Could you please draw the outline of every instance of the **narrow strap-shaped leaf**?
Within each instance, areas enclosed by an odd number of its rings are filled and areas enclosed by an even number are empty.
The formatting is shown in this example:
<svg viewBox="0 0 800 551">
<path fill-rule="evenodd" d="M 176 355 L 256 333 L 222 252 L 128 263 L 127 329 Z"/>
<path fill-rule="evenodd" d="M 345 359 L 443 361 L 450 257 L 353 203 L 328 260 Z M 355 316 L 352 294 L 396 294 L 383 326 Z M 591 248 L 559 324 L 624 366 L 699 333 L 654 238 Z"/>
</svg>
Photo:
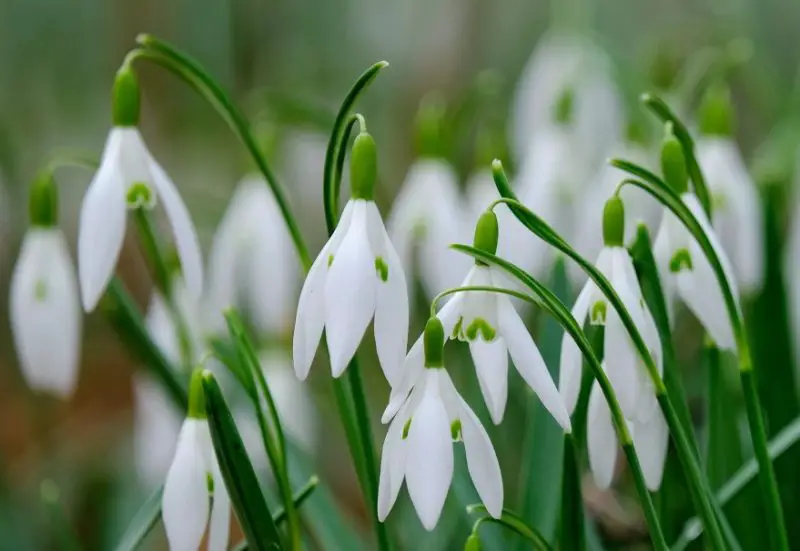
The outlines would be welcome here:
<svg viewBox="0 0 800 551">
<path fill-rule="evenodd" d="M 500 518 L 496 518 L 489 516 L 483 517 L 478 521 L 481 523 L 489 522 L 499 524 L 512 530 L 530 542 L 536 551 L 553 551 L 545 538 L 539 532 L 525 524 L 525 522 L 514 512 L 508 509 L 504 508 Z M 476 504 L 468 507 L 468 513 L 480 513 L 488 515 L 488 512 L 483 504 Z"/>
<path fill-rule="evenodd" d="M 562 486 L 563 487 L 561 501 L 560 551 L 585 551 L 586 547 L 584 524 L 584 511 L 581 487 L 581 479 L 577 456 L 577 452 L 574 439 L 571 435 L 566 435 L 564 439 Z"/>
<path fill-rule="evenodd" d="M 60 490 L 53 481 L 48 479 L 43 481 L 40 488 L 40 495 L 42 503 L 46 509 L 50 524 L 56 540 L 57 546 L 60 551 L 82 551 L 82 546 L 74 529 L 70 524 L 60 501 Z"/>
<path fill-rule="evenodd" d="M 214 448 L 221 472 L 233 506 L 251 549 L 255 551 L 273 551 L 281 549 L 280 535 L 274 522 L 268 506 L 260 489 L 256 475 L 248 457 L 243 442 L 217 382 L 212 373 L 204 372 L 203 377 L 206 411 Z"/>
<path fill-rule="evenodd" d="M 126 529 L 114 551 L 135 551 L 150 532 L 161 516 L 161 507 L 163 492 L 163 484 L 153 492 L 141 506 Z"/>
</svg>

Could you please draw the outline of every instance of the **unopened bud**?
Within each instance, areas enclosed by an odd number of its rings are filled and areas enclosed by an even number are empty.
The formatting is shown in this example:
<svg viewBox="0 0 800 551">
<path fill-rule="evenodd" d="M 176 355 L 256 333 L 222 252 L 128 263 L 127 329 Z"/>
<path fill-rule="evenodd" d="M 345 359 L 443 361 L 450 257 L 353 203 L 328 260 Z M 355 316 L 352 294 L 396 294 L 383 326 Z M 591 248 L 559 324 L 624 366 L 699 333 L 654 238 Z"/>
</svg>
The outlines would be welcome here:
<svg viewBox="0 0 800 551">
<path fill-rule="evenodd" d="M 114 126 L 119 127 L 124 127 L 137 126 L 139 122 L 140 104 L 140 91 L 137 77 L 133 69 L 128 64 L 124 64 L 118 71 L 115 78 L 112 94 L 112 113 Z"/>
<path fill-rule="evenodd" d="M 424 341 L 424 365 L 428 368 L 440 368 L 444 367 L 443 354 L 445 340 L 444 329 L 442 323 L 436 316 L 432 316 L 426 324 L 423 337 Z"/>
<path fill-rule="evenodd" d="M 377 158 L 376 145 L 373 137 L 364 130 L 356 138 L 351 153 L 351 194 L 353 198 L 358 199 L 373 200 L 374 186 L 377 174 Z"/>
</svg>

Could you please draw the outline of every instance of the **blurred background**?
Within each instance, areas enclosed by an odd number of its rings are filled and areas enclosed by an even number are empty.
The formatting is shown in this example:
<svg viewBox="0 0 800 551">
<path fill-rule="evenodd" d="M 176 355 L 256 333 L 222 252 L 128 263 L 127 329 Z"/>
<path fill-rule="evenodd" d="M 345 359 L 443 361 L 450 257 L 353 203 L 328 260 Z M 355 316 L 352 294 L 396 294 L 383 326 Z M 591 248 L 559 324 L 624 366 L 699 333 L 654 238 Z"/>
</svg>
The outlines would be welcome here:
<svg viewBox="0 0 800 551">
<path fill-rule="evenodd" d="M 789 329 L 790 310 L 782 266 L 794 201 L 792 184 L 800 139 L 800 91 L 798 81 L 800 4 L 791 0 L 596 1 L 370 0 L 229 0 L 101 1 L 3 0 L 0 12 L 0 418 L 0 550 L 56 549 L 59 529 L 40 497 L 40 482 L 51 479 L 60 489 L 63 513 L 87 551 L 111 549 L 138 507 L 159 481 L 143 475 L 136 456 L 164 454 L 168 443 L 154 440 L 151 449 L 135 440 L 133 376 L 139 367 L 99 312 L 85 317 L 79 384 L 74 396 L 64 401 L 29 391 L 21 375 L 8 325 L 8 283 L 27 224 L 27 185 L 54 148 L 74 148 L 100 154 L 110 125 L 110 89 L 116 69 L 141 31 L 166 39 L 201 62 L 252 118 L 315 255 L 326 239 L 320 188 L 325 148 L 335 112 L 351 84 L 370 63 L 383 59 L 391 62 L 356 108 L 366 116 L 380 153 L 377 201 L 384 217 L 418 153 L 414 122 L 422 100 L 434 92 L 456 122 L 447 155 L 462 186 L 495 155 L 514 168 L 522 162 L 509 142 L 519 77 L 541 38 L 558 26 L 585 37 L 606 54 L 626 120 L 639 122 L 655 148 L 661 132 L 637 103 L 638 94 L 649 89 L 669 95 L 682 72 L 703 52 L 742 48 L 749 54 L 726 74 L 737 116 L 735 137 L 763 200 L 767 260 L 764 285 L 745 302 L 771 435 L 799 414 L 792 344 L 798 331 Z M 238 181 L 252 168 L 244 150 L 217 114 L 197 94 L 158 66 L 137 64 L 142 87 L 142 132 L 149 147 L 178 185 L 195 221 L 206 252 Z M 316 536 L 338 544 L 326 549 L 372 548 L 369 522 L 332 399 L 326 361 L 319 357 L 306 388 L 311 406 L 303 410 L 304 470 L 319 473 L 325 488 L 309 502 L 331 513 L 332 527 L 348 534 Z M 495 428 L 489 423 L 467 355 L 455 345 L 453 374 L 490 431 L 503 467 L 508 506 L 529 512 L 553 532 L 557 508 L 543 488 L 538 504 L 520 503 L 531 484 L 553 476 L 547 448 L 530 448 L 537 420 L 536 406 L 514 372 L 505 424 Z M 648 548 L 644 522 L 625 474 L 612 492 L 598 492 L 587 477 L 583 490 L 594 543 L 609 549 Z M 459 549 L 472 525 L 462 508 L 475 500 L 470 480 L 456 478 L 444 520 L 432 535 L 425 534 L 403 496 L 391 530 L 414 549 Z M 706 421 L 705 390 L 697 323 L 686 315 L 675 332 L 691 407 L 701 434 Z M 61 225 L 74 251 L 80 202 L 91 175 L 79 168 L 58 171 Z M 130 232 L 117 271 L 145 311 L 153 288 L 134 236 Z M 385 433 L 377 420 L 389 394 L 369 337 L 362 349 L 377 446 Z M 691 510 L 669 458 L 662 506 L 673 511 L 666 538 L 674 540 Z M 750 453 L 733 369 L 729 476 Z M 778 463 L 779 480 L 785 489 L 785 514 L 790 526 L 800 509 L 789 494 L 800 490 L 800 460 L 789 452 Z M 550 363 L 558 359 L 559 333 L 535 312 L 527 312 L 533 333 Z M 731 516 L 745 549 L 758 549 L 760 519 L 757 512 Z M 282 329 L 264 339 L 269 349 L 286 350 L 294 314 L 285 315 Z M 418 296 L 410 336 L 415 339 L 424 321 L 426 299 Z M 690 118 L 703 91 L 699 88 L 681 99 Z M 486 529 L 499 549 L 519 544 L 518 540 Z M 167 549 L 159 526 L 145 543 L 147 549 Z"/>
</svg>

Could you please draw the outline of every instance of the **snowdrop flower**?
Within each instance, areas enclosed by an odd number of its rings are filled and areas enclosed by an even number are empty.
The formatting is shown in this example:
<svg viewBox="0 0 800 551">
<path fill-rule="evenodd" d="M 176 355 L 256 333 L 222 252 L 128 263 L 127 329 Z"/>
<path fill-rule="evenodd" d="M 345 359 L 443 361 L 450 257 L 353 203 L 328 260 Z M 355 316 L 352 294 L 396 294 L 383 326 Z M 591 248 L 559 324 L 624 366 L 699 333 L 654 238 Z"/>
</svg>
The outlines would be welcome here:
<svg viewBox="0 0 800 551">
<path fill-rule="evenodd" d="M 199 361 L 206 350 L 201 319 L 199 303 L 189 291 L 182 277 L 177 273 L 172 276 L 170 285 L 175 312 L 173 312 L 164 296 L 157 289 L 152 295 L 145 320 L 146 326 L 153 341 L 173 366 L 190 366 Z M 182 326 L 177 324 L 179 319 Z M 185 331 L 185 335 L 180 334 Z"/>
<path fill-rule="evenodd" d="M 452 442 L 464 441 L 468 469 L 476 489 L 489 514 L 496 518 L 501 515 L 503 504 L 503 486 L 498 460 L 490 439 L 477 417 L 455 388 L 444 366 L 443 355 L 445 332 L 442 322 L 434 316 L 426 325 L 420 354 L 410 353 L 406 361 L 408 371 L 415 373 L 411 392 L 392 419 L 382 448 L 378 502 L 378 518 L 383 522 L 392 508 L 405 479 L 411 500 L 424 527 L 432 531 L 438 521 L 453 477 L 454 461 Z"/>
<path fill-rule="evenodd" d="M 484 291 L 464 291 L 456 293 L 438 314 L 447 336 L 468 342 L 483 396 L 494 423 L 499 424 L 503 419 L 508 393 L 508 356 L 510 355 L 518 372 L 539 397 L 545 407 L 567 433 L 571 431 L 569 415 L 539 351 L 508 295 Z M 497 218 L 492 211 L 486 211 L 476 225 L 474 246 L 492 254 L 496 253 L 498 230 Z M 498 271 L 476 260 L 461 286 L 502 287 Z M 394 410 L 407 393 L 417 376 L 415 372 L 406 372 L 404 381 L 393 389 L 389 411 Z M 422 342 L 418 341 L 409 353 L 410 359 L 421 355 Z M 421 369 L 419 362 L 415 368 Z"/>
<path fill-rule="evenodd" d="M 735 274 L 743 292 L 750 293 L 757 291 L 763 283 L 764 271 L 764 232 L 760 197 L 755 184 L 749 174 L 737 146 L 732 137 L 733 111 L 727 91 L 714 87 L 706 95 L 700 113 L 700 136 L 696 144 L 696 152 L 713 200 L 713 226 L 725 251 L 729 255 Z"/>
<path fill-rule="evenodd" d="M 370 321 L 374 318 L 374 329 L 378 358 L 387 380 L 392 384 L 399 375 L 406 349 L 408 325 L 408 292 L 402 266 L 385 230 L 380 214 L 373 200 L 373 191 L 376 172 L 376 152 L 374 139 L 363 128 L 353 146 L 351 157 L 351 180 L 352 198 L 346 205 L 335 231 L 314 262 L 303 285 L 298 304 L 293 342 L 294 373 L 303 381 L 307 376 L 324 327 L 326 334 L 333 376 L 340 376 L 354 355 Z"/>
<path fill-rule="evenodd" d="M 664 217 L 654 243 L 653 251 L 671 318 L 674 322 L 674 303 L 679 298 L 692 312 L 706 329 L 716 345 L 721 349 L 736 350 L 736 343 L 721 288 L 709 261 L 699 244 L 689 231 L 673 213 L 665 209 Z M 739 296 L 730 263 L 698 199 L 688 188 L 688 177 L 681 145 L 673 135 L 667 135 L 662 151 L 662 169 L 666 180 L 679 194 L 683 202 L 696 217 L 716 252 L 735 297 Z"/>
<path fill-rule="evenodd" d="M 588 39 L 577 35 L 551 31 L 542 37 L 523 70 L 514 95 L 510 125 L 510 140 L 517 158 L 524 158 L 536 136 L 551 127 L 551 115 L 564 91 L 569 88 L 574 91 L 574 115 L 576 144 L 571 154 L 585 156 L 591 165 L 597 166 L 604 160 L 609 146 L 620 139 L 622 127 L 622 102 L 612 77 L 611 64 L 606 54 Z"/>
<path fill-rule="evenodd" d="M 198 368 L 192 374 L 188 415 L 180 429 L 174 457 L 165 481 L 162 502 L 162 517 L 171 551 L 196 551 L 200 546 L 208 525 L 208 551 L 224 551 L 228 544 L 230 517 L 230 499 L 213 448 L 210 431 L 206 417 L 202 384 L 202 371 Z"/>
<path fill-rule="evenodd" d="M 174 185 L 165 172 L 148 151 L 136 126 L 139 118 L 139 90 L 135 75 L 129 67 L 123 66 L 117 75 L 114 87 L 114 126 L 107 139 L 100 166 L 84 197 L 81 209 L 78 242 L 78 262 L 81 293 L 84 311 L 93 311 L 113 274 L 124 239 L 126 224 L 126 210 L 139 208 L 152 209 L 158 200 L 162 201 L 173 232 L 187 285 L 195 296 L 199 296 L 202 289 L 202 270 L 200 249 L 196 233 L 187 209 Z"/>
<path fill-rule="evenodd" d="M 145 372 L 136 372 L 133 376 L 134 412 L 133 442 L 134 448 L 134 461 L 138 475 L 147 487 L 152 487 L 161 483 L 168 471 L 175 451 L 175 444 L 181 428 L 182 419 L 179 412 L 161 385 Z"/>
<path fill-rule="evenodd" d="M 64 235 L 57 225 L 57 189 L 50 173 L 35 182 L 30 194 L 30 210 L 31 226 L 24 238 L 18 260 L 13 272 L 10 285 L 10 323 L 22 373 L 29 386 L 33 389 L 48 392 L 60 397 L 69 397 L 74 391 L 78 377 L 82 321 L 75 272 Z"/>
<path fill-rule="evenodd" d="M 276 202 L 262 177 L 253 175 L 244 178 L 238 186 L 212 242 L 208 266 L 209 280 L 207 302 L 208 313 L 214 331 L 227 331 L 222 311 L 234 305 L 247 314 L 260 332 L 267 334 L 279 334 L 285 329 L 287 320 L 293 313 L 297 272 L 296 253 Z"/>
</svg>

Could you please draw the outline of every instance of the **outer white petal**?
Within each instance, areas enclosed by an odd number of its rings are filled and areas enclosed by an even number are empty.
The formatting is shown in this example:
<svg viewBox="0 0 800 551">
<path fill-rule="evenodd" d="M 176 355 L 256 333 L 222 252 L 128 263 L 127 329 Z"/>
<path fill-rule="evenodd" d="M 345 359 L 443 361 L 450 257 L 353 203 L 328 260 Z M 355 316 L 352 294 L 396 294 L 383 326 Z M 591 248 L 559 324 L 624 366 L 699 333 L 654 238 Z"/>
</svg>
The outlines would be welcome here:
<svg viewBox="0 0 800 551">
<path fill-rule="evenodd" d="M 390 396 L 389 403 L 383 412 L 381 420 L 384 424 L 390 421 L 397 413 L 414 387 L 420 380 L 425 371 L 424 362 L 424 344 L 423 335 L 421 335 L 409 351 L 402 368 L 402 372 L 399 383 L 393 387 Z"/>
<path fill-rule="evenodd" d="M 669 266 L 671 258 L 675 251 L 670 239 L 670 235 L 668 218 L 675 216 L 670 212 L 665 212 L 664 217 L 655 238 L 653 246 L 653 254 L 658 273 L 667 311 L 667 314 L 671 324 L 674 324 L 675 318 L 674 310 L 675 306 L 675 300 L 677 296 L 677 281 L 674 274 L 670 271 Z"/>
<path fill-rule="evenodd" d="M 188 210 L 176 187 L 164 170 L 154 159 L 150 156 L 150 170 L 153 177 L 153 184 L 166 212 L 173 233 L 178 254 L 180 259 L 183 277 L 186 282 L 187 287 L 194 297 L 199 298 L 203 290 L 203 275 L 202 256 L 196 231 Z"/>
<path fill-rule="evenodd" d="M 87 190 L 82 202 L 78 235 L 78 267 L 82 301 L 84 310 L 90 312 L 95 308 L 113 274 L 124 239 L 126 224 L 126 207 L 124 183 L 121 178 L 119 163 L 120 149 L 123 135 L 115 128 L 110 133 L 106 143 L 101 164 Z"/>
<path fill-rule="evenodd" d="M 284 429 L 291 438 L 306 451 L 311 452 L 315 450 L 318 439 L 318 414 L 315 404 L 308 387 L 300 383 L 291 371 L 289 356 L 281 350 L 272 349 L 259 355 L 259 360 L 269 387 L 273 396 Z"/>
<path fill-rule="evenodd" d="M 519 373 L 537 395 L 545 407 L 566 432 L 571 432 L 571 422 L 563 399 L 555 385 L 539 350 L 518 314 L 509 300 L 505 297 L 498 297 L 498 322 L 509 353 Z"/>
<path fill-rule="evenodd" d="M 161 293 L 156 290 L 152 295 L 145 319 L 145 324 L 152 340 L 161 351 L 164 356 L 174 365 L 179 365 L 181 362 L 181 350 L 179 338 L 170 309 Z"/>
<path fill-rule="evenodd" d="M 325 289 L 325 326 L 331 361 L 331 366 L 334 377 L 340 376 L 354 355 L 375 312 L 376 296 L 376 268 L 368 237 L 368 225 L 367 202 L 363 200 L 354 200 L 352 221 L 329 269 Z"/>
<path fill-rule="evenodd" d="M 598 487 L 602 489 L 608 488 L 613 480 L 618 450 L 618 442 L 612 422 L 609 408 L 605 398 L 598 384 L 594 383 L 591 390 L 589 399 L 587 421 L 587 443 L 589 462 L 593 477 Z"/>
<path fill-rule="evenodd" d="M 214 485 L 213 500 L 209 522 L 207 551 L 226 551 L 229 539 L 231 510 L 230 498 L 219 468 L 215 459 L 211 469 Z"/>
<path fill-rule="evenodd" d="M 403 429 L 408 419 L 408 406 L 406 406 L 390 425 L 385 438 L 382 449 L 378 498 L 378 517 L 381 522 L 387 517 L 397 499 L 400 489 L 405 478 L 405 469 L 406 457 L 408 449 L 407 444 L 402 438 Z"/>
<path fill-rule="evenodd" d="M 201 439 L 202 421 L 188 418 L 182 426 L 177 445 L 175 457 L 166 478 L 162 502 L 162 517 L 171 551 L 197 551 L 202 541 L 209 513 L 209 498 L 207 484 L 207 474 Z"/>
<path fill-rule="evenodd" d="M 439 392 L 439 380 L 429 380 L 425 386 L 424 394 L 419 404 L 412 413 L 411 422 L 407 438 L 408 454 L 406 460 L 406 480 L 411 500 L 424 527 L 430 531 L 436 526 L 446 499 L 453 474 L 454 462 L 449 419 Z M 426 375 L 428 377 L 438 377 L 435 371 Z"/>
<path fill-rule="evenodd" d="M 499 425 L 502 421 L 507 401 L 508 389 L 508 352 L 504 340 L 499 337 L 487 342 L 480 338 L 470 341 L 469 346 L 471 354 L 476 370 L 481 391 L 493 422 Z"/>
<path fill-rule="evenodd" d="M 562 339 L 560 357 L 559 380 L 559 390 L 567 410 L 571 414 L 576 407 L 580 391 L 581 381 L 583 356 L 577 345 L 569 334 L 565 333 Z M 593 294 L 594 286 L 590 281 L 584 287 L 580 293 L 572 310 L 573 316 L 581 326 L 588 315 L 589 304 Z"/>
<path fill-rule="evenodd" d="M 329 267 L 330 257 L 336 253 L 351 223 L 354 203 L 350 201 L 346 205 L 338 225 L 328 242 L 318 255 L 309 271 L 301 291 L 298 303 L 293 339 L 293 363 L 295 372 L 300 380 L 305 380 L 308 374 L 320 340 L 325 323 L 325 289 Z"/>
<path fill-rule="evenodd" d="M 161 385 L 145 372 L 136 372 L 133 376 L 134 406 L 134 459 L 138 475 L 148 487 L 154 487 L 162 482 L 169 469 L 175 453 L 175 447 L 183 419 Z"/>
<path fill-rule="evenodd" d="M 642 423 L 634 422 L 632 433 L 632 437 L 635 449 L 639 458 L 645 481 L 649 491 L 657 491 L 660 486 L 663 475 L 669 440 L 668 428 L 664 417 L 661 411 L 657 410 L 655 414 L 651 415 L 648 421 Z"/>
<path fill-rule="evenodd" d="M 81 331 L 81 312 L 78 296 L 78 286 L 66 242 L 60 229 L 31 228 L 26 234 L 10 286 L 10 319 L 14 340 L 23 374 L 32 388 L 49 392 L 61 397 L 68 397 L 74 392 L 78 377 Z"/>
<path fill-rule="evenodd" d="M 606 315 L 604 350 L 604 361 L 606 372 L 616 394 L 622 410 L 626 417 L 632 417 L 636 412 L 637 401 L 639 396 L 639 357 L 631 339 L 616 310 L 609 306 Z"/>
<path fill-rule="evenodd" d="M 374 273 L 376 286 L 374 331 L 379 362 L 388 381 L 393 387 L 400 379 L 402 366 L 407 349 L 409 317 L 409 305 L 408 290 L 402 266 L 385 230 L 377 207 L 373 201 L 366 202 L 368 230 L 373 253 L 388 266 L 387 280 L 383 281 L 382 276 Z"/>
</svg>

